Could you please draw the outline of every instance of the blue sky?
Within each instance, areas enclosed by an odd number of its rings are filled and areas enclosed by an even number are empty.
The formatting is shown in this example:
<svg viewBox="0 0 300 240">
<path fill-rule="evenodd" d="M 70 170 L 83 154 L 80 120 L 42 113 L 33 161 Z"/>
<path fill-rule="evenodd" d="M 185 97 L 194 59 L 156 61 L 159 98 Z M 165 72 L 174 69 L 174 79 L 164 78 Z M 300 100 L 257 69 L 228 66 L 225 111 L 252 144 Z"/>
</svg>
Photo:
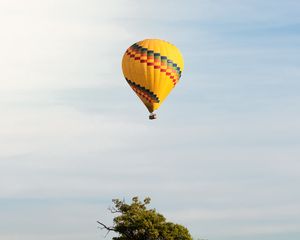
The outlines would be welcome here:
<svg viewBox="0 0 300 240">
<path fill-rule="evenodd" d="M 170 220 L 185 225 L 194 237 L 212 240 L 245 239 L 275 240 L 300 238 L 300 161 L 300 72 L 299 67 L 300 57 L 300 2 L 295 0 L 279 1 L 238 0 L 152 1 L 118 0 L 114 1 L 28 0 L 1 0 L 0 5 L 0 188 L 0 239 L 11 240 L 65 240 L 104 239 L 105 233 L 97 229 L 96 219 L 111 224 L 112 216 L 107 210 L 112 198 L 151 197 L 153 206 Z M 122 56 L 128 45 L 146 38 L 162 38 L 174 43 L 181 51 L 185 60 L 185 69 L 180 82 L 159 110 L 157 121 L 148 121 L 146 108 L 140 103 L 123 78 L 120 65 Z"/>
</svg>

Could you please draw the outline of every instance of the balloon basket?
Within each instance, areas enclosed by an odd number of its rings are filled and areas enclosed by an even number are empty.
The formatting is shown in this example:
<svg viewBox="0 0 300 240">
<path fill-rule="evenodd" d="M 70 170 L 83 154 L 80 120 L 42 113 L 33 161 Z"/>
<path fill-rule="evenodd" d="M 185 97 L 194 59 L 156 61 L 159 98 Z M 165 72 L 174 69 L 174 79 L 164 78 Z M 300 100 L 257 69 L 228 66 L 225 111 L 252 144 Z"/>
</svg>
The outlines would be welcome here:
<svg viewBox="0 0 300 240">
<path fill-rule="evenodd" d="M 155 113 L 151 113 L 149 116 L 149 120 L 153 120 L 157 119 L 157 115 Z"/>
</svg>

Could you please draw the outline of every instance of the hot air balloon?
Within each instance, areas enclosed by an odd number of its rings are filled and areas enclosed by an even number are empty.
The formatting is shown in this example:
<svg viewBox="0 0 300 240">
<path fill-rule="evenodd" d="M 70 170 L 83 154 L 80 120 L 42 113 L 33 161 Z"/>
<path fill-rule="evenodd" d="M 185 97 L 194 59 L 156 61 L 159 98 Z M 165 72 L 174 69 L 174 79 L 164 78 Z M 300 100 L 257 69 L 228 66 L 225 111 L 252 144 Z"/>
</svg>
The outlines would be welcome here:
<svg viewBox="0 0 300 240">
<path fill-rule="evenodd" d="M 122 68 L 124 76 L 130 86 L 147 108 L 150 113 L 149 119 L 156 119 L 156 114 L 152 113 L 161 106 L 162 103 L 177 84 L 181 76 L 184 66 L 184 62 L 181 54 L 178 48 L 166 41 L 158 39 L 145 39 L 134 44 L 127 49 L 122 60 Z"/>
</svg>

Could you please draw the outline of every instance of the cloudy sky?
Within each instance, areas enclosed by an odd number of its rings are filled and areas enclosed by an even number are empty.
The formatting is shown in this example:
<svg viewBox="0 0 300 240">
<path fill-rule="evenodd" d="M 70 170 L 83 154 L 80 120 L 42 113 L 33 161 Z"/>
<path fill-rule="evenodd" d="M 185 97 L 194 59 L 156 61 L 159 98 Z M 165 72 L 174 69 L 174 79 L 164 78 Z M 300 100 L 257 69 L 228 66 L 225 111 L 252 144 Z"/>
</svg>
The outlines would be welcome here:
<svg viewBox="0 0 300 240">
<path fill-rule="evenodd" d="M 295 240 L 300 238 L 300 67 L 300 2 L 296 0 L 277 1 L 271 0 L 189 0 L 185 1 L 89 0 L 0 0 L 0 240 L 82 240 L 103 239 L 106 233 L 97 228 L 96 220 L 101 220 L 109 225 L 113 216 L 107 211 L 113 197 L 129 200 L 134 196 L 151 196 L 153 206 L 171 221 L 185 225 L 194 237 L 212 240 L 251 240 Z M 149 122 L 147 111 L 126 83 L 121 72 L 121 59 L 126 48 L 135 42 L 146 38 L 159 38 L 168 40 L 180 49 L 186 61 L 181 81 L 158 111 L 158 120 Z"/>
</svg>

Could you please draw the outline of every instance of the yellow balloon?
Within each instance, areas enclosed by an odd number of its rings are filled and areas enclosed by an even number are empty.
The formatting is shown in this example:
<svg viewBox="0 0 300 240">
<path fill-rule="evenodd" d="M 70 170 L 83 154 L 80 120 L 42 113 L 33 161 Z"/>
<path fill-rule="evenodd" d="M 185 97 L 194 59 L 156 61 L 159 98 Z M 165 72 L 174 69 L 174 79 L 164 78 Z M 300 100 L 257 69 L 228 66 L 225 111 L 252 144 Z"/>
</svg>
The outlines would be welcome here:
<svg viewBox="0 0 300 240">
<path fill-rule="evenodd" d="M 157 39 L 145 39 L 145 40 L 135 43 L 127 49 L 123 57 L 122 66 L 123 73 L 126 80 L 134 91 L 145 105 L 150 113 L 159 108 L 162 103 L 178 82 L 181 76 L 184 66 L 183 58 L 178 48 L 166 41 Z"/>
</svg>

